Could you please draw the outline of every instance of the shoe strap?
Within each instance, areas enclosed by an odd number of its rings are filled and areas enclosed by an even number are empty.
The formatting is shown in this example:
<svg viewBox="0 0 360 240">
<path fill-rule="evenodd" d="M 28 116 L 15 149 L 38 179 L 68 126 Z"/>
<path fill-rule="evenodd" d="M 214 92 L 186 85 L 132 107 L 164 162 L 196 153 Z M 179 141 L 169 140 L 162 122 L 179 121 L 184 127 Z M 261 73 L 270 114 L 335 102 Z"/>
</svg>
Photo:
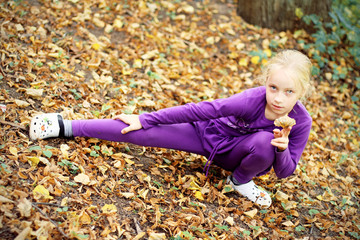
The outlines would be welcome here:
<svg viewBox="0 0 360 240">
<path fill-rule="evenodd" d="M 59 135 L 60 137 L 64 137 L 65 136 L 64 133 L 64 123 L 61 115 L 58 115 L 57 118 L 58 118 L 59 128 L 60 128 Z"/>
</svg>

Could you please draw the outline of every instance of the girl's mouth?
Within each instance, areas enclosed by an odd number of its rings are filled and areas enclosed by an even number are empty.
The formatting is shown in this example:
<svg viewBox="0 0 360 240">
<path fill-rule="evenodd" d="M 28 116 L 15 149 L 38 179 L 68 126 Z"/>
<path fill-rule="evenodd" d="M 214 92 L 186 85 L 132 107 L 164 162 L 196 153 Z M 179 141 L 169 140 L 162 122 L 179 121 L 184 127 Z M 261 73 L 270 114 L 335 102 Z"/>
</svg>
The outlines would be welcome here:
<svg viewBox="0 0 360 240">
<path fill-rule="evenodd" d="M 279 106 L 272 104 L 274 105 L 272 105 L 274 109 L 279 110 L 283 108 Z"/>
</svg>

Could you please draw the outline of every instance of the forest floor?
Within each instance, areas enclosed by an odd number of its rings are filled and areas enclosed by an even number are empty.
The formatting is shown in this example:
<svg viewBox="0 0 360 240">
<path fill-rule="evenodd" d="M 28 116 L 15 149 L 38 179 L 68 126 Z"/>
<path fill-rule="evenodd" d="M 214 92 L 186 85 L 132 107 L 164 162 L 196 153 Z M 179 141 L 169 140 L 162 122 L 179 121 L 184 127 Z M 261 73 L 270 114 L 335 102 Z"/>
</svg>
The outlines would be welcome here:
<svg viewBox="0 0 360 240">
<path fill-rule="evenodd" d="M 279 32 L 249 25 L 236 15 L 236 4 L 225 1 L 155 1 L 71 0 L 43 1 L 39 0 L 19 1 L 0 1 L 0 107 L 0 172 L 0 239 L 7 239 L 229 239 L 360 239 L 359 119 L 357 98 L 360 94 L 351 83 L 360 73 L 354 70 L 344 79 L 335 81 L 331 76 L 331 66 L 326 66 L 313 78 L 314 91 L 304 104 L 313 118 L 313 125 L 308 144 L 294 174 L 286 179 L 278 179 L 273 172 L 255 179 L 256 183 L 270 192 L 274 203 L 269 209 L 262 209 L 235 193 L 224 181 L 229 173 L 213 165 L 207 178 L 202 170 L 206 159 L 198 155 L 172 150 L 145 147 L 85 138 L 30 141 L 27 129 L 32 117 L 39 113 L 60 112 L 67 119 L 109 118 L 121 113 L 140 113 L 188 103 L 227 97 L 257 85 L 256 77 L 260 74 L 262 64 L 280 49 L 295 48 L 311 56 L 316 49 L 305 49 L 303 44 L 314 40 L 305 31 Z M 338 56 L 337 61 L 344 65 L 353 64 L 351 60 Z"/>
</svg>

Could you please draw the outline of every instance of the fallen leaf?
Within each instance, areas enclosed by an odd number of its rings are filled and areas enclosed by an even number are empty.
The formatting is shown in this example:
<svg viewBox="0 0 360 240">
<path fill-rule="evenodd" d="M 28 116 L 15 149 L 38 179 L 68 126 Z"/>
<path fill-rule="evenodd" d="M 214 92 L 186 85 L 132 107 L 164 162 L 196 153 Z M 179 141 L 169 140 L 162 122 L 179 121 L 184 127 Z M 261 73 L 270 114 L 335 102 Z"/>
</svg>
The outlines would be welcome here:
<svg viewBox="0 0 360 240">
<path fill-rule="evenodd" d="M 19 204 L 17 206 L 21 215 L 21 216 L 25 217 L 29 217 L 31 215 L 31 211 L 32 207 L 31 203 L 28 199 L 24 198 L 22 198 L 21 200 L 20 198 Z"/>
<path fill-rule="evenodd" d="M 258 64 L 260 61 L 260 57 L 258 56 L 255 56 L 251 57 L 251 63 L 256 64 Z"/>
<path fill-rule="evenodd" d="M 15 147 L 9 147 L 9 152 L 16 157 L 18 157 L 18 149 Z"/>
<path fill-rule="evenodd" d="M 283 222 L 282 225 L 289 227 L 295 226 L 294 225 L 294 223 L 289 220 L 290 221 Z"/>
<path fill-rule="evenodd" d="M 122 192 L 121 195 L 127 198 L 131 198 L 135 196 L 135 194 L 131 192 Z"/>
<path fill-rule="evenodd" d="M 281 191 L 278 190 L 275 195 L 275 198 L 279 201 L 284 202 L 288 201 L 288 200 L 290 196 Z"/>
<path fill-rule="evenodd" d="M 38 99 L 42 98 L 42 97 L 44 90 L 42 89 L 26 89 L 26 93 L 27 95 L 36 99 Z"/>
<path fill-rule="evenodd" d="M 115 205 L 113 204 L 105 204 L 101 209 L 103 213 L 108 214 L 112 213 L 116 213 L 117 211 L 117 209 Z"/>
<path fill-rule="evenodd" d="M 200 200 L 204 200 L 204 198 L 201 192 L 199 191 L 195 191 L 195 197 Z"/>
<path fill-rule="evenodd" d="M 229 216 L 224 220 L 228 223 L 229 223 L 229 225 L 233 226 L 235 224 L 234 219 L 233 217 Z"/>
<path fill-rule="evenodd" d="M 28 161 L 30 162 L 31 166 L 37 166 L 40 161 L 41 160 L 37 157 L 27 157 Z"/>
<path fill-rule="evenodd" d="M 150 232 L 149 235 L 149 240 L 163 240 L 168 238 L 166 236 L 165 233 L 160 233 Z"/>
<path fill-rule="evenodd" d="M 30 227 L 27 227 L 21 231 L 14 240 L 23 240 L 27 239 L 32 230 Z"/>
<path fill-rule="evenodd" d="M 138 195 L 144 199 L 146 199 L 146 197 L 149 191 L 149 189 L 146 189 L 145 188 L 141 189 L 139 192 L 138 190 Z"/>
<path fill-rule="evenodd" d="M 21 108 L 24 108 L 30 105 L 28 102 L 16 99 L 15 102 L 16 105 Z"/>
<path fill-rule="evenodd" d="M 257 214 L 258 210 L 256 209 L 252 209 L 254 210 L 251 210 L 243 213 L 246 215 L 250 217 L 251 218 L 252 218 Z"/>
<path fill-rule="evenodd" d="M 51 197 L 49 191 L 42 185 L 37 185 L 33 190 L 34 198 L 37 199 L 42 199 L 40 198 L 49 199 L 53 199 L 52 195 Z"/>
<path fill-rule="evenodd" d="M 63 156 L 65 159 L 69 159 L 69 155 L 68 150 L 71 148 L 66 144 L 61 144 L 60 147 L 61 152 Z"/>
<path fill-rule="evenodd" d="M 74 181 L 85 185 L 89 185 L 90 184 L 90 180 L 89 176 L 85 175 L 87 174 L 81 173 L 79 174 L 78 175 L 74 177 Z"/>
</svg>

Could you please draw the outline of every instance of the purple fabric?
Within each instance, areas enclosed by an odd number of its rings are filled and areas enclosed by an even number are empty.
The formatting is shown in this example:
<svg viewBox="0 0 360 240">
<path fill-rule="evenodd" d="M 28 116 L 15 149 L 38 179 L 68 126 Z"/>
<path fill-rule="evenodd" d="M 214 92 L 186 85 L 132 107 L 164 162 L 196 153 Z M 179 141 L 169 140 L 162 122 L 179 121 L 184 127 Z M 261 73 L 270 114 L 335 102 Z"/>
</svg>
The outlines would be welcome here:
<svg viewBox="0 0 360 240">
<path fill-rule="evenodd" d="M 132 131 L 126 134 L 122 134 L 120 131 L 128 125 L 119 120 L 105 119 L 93 119 L 91 120 L 73 120 L 72 123 L 73 135 L 76 137 L 86 137 L 97 138 L 110 141 L 123 142 L 131 143 L 143 146 L 167 148 L 196 153 L 202 155 L 207 155 L 202 146 L 201 141 L 196 133 L 194 125 L 187 123 L 168 125 L 161 125 L 147 129 L 141 129 L 136 131 Z"/>
<path fill-rule="evenodd" d="M 273 129 L 278 127 L 274 127 L 274 122 L 265 118 L 266 96 L 266 91 L 265 87 L 258 87 L 243 91 L 228 98 L 215 100 L 211 102 L 207 102 L 191 103 L 181 106 L 163 109 L 156 112 L 140 114 L 140 119 L 142 126 L 146 129 L 159 124 L 169 124 L 189 122 L 194 122 L 199 136 L 206 151 L 212 152 L 216 154 L 222 154 L 233 150 L 239 140 L 247 138 L 249 134 L 264 131 L 272 133 Z M 273 167 L 276 174 L 279 178 L 284 178 L 290 176 L 295 170 L 308 139 L 312 123 L 312 119 L 304 106 L 298 100 L 293 109 L 288 115 L 296 120 L 296 124 L 292 129 L 289 136 L 289 146 L 285 151 L 279 152 L 274 149 L 274 153 L 270 153 L 270 156 L 275 153 L 275 159 L 273 162 Z"/>
<path fill-rule="evenodd" d="M 279 152 L 269 143 L 273 137 L 272 131 L 275 127 L 273 122 L 265 118 L 266 99 L 264 86 L 247 90 L 241 93 L 225 99 L 220 99 L 210 102 L 193 103 L 161 110 L 151 113 L 140 114 L 140 118 L 143 128 L 123 135 L 120 131 L 127 125 L 121 121 L 108 119 L 98 120 L 78 120 L 72 121 L 72 125 L 74 136 L 91 137 L 113 141 L 134 143 L 138 145 L 167 148 L 196 153 L 203 155 L 208 158 L 206 172 L 212 162 L 225 169 L 233 172 L 234 176 L 239 182 L 244 183 L 255 177 L 266 173 L 273 167 L 277 176 L 281 178 L 287 177 L 293 173 L 304 149 L 309 135 L 312 120 L 304 107 L 299 101 L 288 115 L 295 119 L 297 123 L 292 129 L 289 138 L 289 146 L 284 152 Z"/>
</svg>

